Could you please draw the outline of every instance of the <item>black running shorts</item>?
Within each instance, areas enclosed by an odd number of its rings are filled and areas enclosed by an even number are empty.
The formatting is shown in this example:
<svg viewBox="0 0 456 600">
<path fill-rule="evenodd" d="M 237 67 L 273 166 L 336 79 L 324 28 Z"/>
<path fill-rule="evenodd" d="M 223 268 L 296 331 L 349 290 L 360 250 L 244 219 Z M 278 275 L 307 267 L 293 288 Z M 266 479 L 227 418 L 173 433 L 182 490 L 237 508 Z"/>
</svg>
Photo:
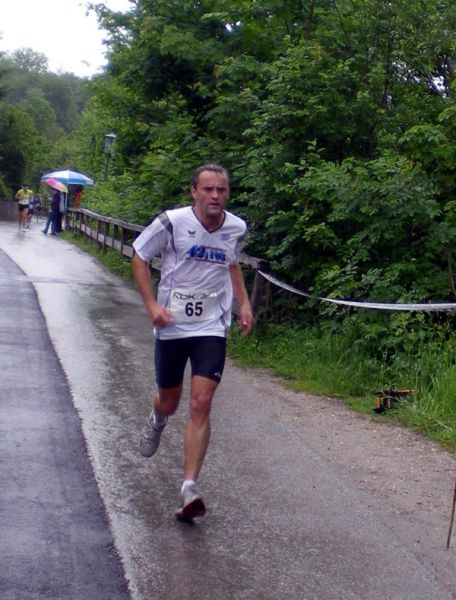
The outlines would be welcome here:
<svg viewBox="0 0 456 600">
<path fill-rule="evenodd" d="M 215 381 L 220 382 L 224 368 L 226 352 L 226 338 L 215 336 L 203 336 L 168 340 L 155 340 L 155 367 L 157 384 L 159 388 L 170 388 L 179 386 L 182 382 L 187 361 L 190 360 L 191 368 L 191 376 L 201 376 Z"/>
</svg>

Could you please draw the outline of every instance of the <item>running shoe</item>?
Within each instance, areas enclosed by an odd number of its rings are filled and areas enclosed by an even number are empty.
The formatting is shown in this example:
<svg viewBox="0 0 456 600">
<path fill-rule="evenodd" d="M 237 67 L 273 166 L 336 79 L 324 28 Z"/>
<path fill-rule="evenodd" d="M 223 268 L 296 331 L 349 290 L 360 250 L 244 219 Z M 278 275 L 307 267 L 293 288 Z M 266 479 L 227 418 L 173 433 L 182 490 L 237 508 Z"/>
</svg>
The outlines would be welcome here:
<svg viewBox="0 0 456 600">
<path fill-rule="evenodd" d="M 185 521 L 191 521 L 196 517 L 203 517 L 206 513 L 206 508 L 202 498 L 197 491 L 196 484 L 192 484 L 185 487 L 180 497 L 181 499 L 181 507 L 176 511 L 175 515 L 178 520 Z"/>
<path fill-rule="evenodd" d="M 167 423 L 167 416 L 162 424 L 156 424 L 154 421 L 154 414 L 152 410 L 146 424 L 140 434 L 140 442 L 139 446 L 141 455 L 148 458 L 152 457 L 156 452 L 159 446 L 161 434 Z"/>
</svg>

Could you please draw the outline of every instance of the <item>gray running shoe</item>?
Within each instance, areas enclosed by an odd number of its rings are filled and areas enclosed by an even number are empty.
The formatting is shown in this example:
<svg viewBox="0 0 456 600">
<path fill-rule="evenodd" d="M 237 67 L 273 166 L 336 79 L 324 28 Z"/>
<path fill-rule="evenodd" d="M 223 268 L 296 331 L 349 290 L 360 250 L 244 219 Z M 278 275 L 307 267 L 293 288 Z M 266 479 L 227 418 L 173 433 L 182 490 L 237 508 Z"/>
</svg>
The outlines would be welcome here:
<svg viewBox="0 0 456 600">
<path fill-rule="evenodd" d="M 161 434 L 167 423 L 167 416 L 163 424 L 156 424 L 154 421 L 154 415 L 152 410 L 149 416 L 146 424 L 140 434 L 140 442 L 139 446 L 141 455 L 148 458 L 153 456 L 156 452 L 159 446 Z"/>
<path fill-rule="evenodd" d="M 191 521 L 196 517 L 203 517 L 206 513 L 206 508 L 202 498 L 197 491 L 196 484 L 193 484 L 186 487 L 183 493 L 181 493 L 181 506 L 175 513 L 177 519 L 183 521 Z"/>
</svg>

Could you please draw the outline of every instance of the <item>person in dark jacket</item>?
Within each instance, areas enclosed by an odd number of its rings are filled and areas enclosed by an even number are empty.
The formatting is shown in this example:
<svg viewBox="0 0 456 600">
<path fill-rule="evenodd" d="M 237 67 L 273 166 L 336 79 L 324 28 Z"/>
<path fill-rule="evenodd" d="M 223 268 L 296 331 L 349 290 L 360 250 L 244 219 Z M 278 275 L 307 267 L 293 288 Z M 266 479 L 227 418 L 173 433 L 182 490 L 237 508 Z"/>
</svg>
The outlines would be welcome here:
<svg viewBox="0 0 456 600">
<path fill-rule="evenodd" d="M 51 235 L 56 235 L 57 226 L 60 209 L 60 193 L 56 190 L 53 195 L 51 199 L 51 203 L 48 217 L 44 228 L 41 233 L 47 234 L 50 225 L 51 227 Z"/>
</svg>

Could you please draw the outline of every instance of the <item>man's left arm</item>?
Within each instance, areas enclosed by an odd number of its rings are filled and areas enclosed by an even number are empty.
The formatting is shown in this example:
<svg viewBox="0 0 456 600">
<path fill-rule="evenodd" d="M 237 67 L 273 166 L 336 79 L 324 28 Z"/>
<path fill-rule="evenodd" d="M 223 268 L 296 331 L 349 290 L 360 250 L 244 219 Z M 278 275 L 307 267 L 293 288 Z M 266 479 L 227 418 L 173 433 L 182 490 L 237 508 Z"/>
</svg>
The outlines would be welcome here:
<svg viewBox="0 0 456 600">
<path fill-rule="evenodd" d="M 229 266 L 229 272 L 234 296 L 239 306 L 240 311 L 239 324 L 242 330 L 242 334 L 245 336 L 249 334 L 253 326 L 254 320 L 252 310 L 249 299 L 241 269 L 239 263 L 234 263 Z"/>
</svg>

